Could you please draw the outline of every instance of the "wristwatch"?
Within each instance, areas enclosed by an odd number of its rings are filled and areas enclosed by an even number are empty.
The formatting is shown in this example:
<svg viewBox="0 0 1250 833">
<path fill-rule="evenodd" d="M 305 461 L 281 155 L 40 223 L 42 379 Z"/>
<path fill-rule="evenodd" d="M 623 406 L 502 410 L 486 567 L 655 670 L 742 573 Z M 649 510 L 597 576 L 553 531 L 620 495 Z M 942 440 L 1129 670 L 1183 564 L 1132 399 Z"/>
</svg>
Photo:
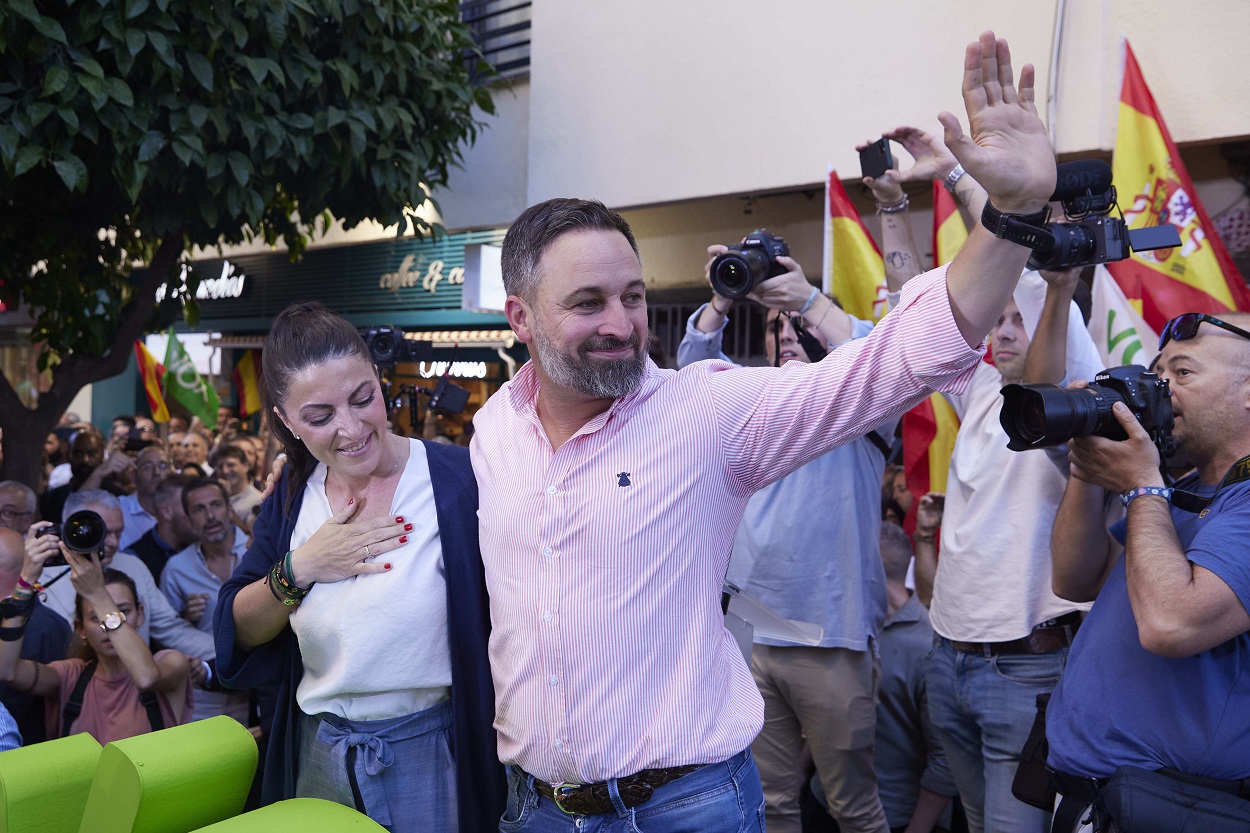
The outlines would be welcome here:
<svg viewBox="0 0 1250 833">
<path fill-rule="evenodd" d="M 29 619 L 34 607 L 35 601 L 34 596 L 26 599 L 16 599 L 12 597 L 7 597 L 0 600 L 0 621 L 11 618 L 16 618 Z"/>
<path fill-rule="evenodd" d="M 982 224 L 997 237 L 1036 250 L 1048 251 L 1054 247 L 1054 237 L 1046 228 L 1050 213 L 1050 206 L 1046 205 L 1040 210 L 1031 214 L 1007 214 L 999 211 L 986 199 L 981 218 Z"/>
<path fill-rule="evenodd" d="M 114 611 L 104 616 L 100 626 L 101 630 L 107 633 L 118 630 L 127 620 L 125 614 L 119 611 Z"/>
</svg>

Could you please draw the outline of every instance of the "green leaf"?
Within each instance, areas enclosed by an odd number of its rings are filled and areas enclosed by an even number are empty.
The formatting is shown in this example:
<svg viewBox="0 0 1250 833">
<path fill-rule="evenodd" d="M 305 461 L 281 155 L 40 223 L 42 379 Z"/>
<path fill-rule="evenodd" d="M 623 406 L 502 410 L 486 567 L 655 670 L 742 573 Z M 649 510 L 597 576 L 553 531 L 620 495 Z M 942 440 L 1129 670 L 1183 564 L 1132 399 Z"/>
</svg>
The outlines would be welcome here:
<svg viewBox="0 0 1250 833">
<path fill-rule="evenodd" d="M 353 121 L 349 123 L 351 139 L 352 150 L 357 156 L 361 156 L 365 153 L 367 146 L 367 142 L 363 127 L 359 122 Z"/>
<path fill-rule="evenodd" d="M 42 95 L 46 97 L 60 92 L 66 85 L 70 79 L 70 73 L 65 67 L 58 65 L 53 65 L 44 76 Z"/>
<path fill-rule="evenodd" d="M 187 107 L 187 113 L 190 124 L 197 129 L 201 129 L 209 117 L 209 112 L 208 108 L 200 104 L 192 103 Z"/>
<path fill-rule="evenodd" d="M 312 117 L 306 113 L 295 113 L 289 117 L 288 122 L 293 129 L 300 130 L 308 130 L 313 127 L 314 121 Z"/>
<path fill-rule="evenodd" d="M 98 96 L 104 93 L 104 83 L 101 79 L 91 75 L 81 75 L 78 80 L 83 88 L 93 97 Z"/>
<path fill-rule="evenodd" d="M 263 61 L 246 56 L 242 56 L 240 60 L 258 85 L 263 82 L 268 70 Z"/>
<path fill-rule="evenodd" d="M 109 96 L 123 106 L 128 108 L 134 106 L 134 96 L 130 87 L 121 78 L 108 78 L 105 83 L 105 87 Z"/>
<path fill-rule="evenodd" d="M 37 23 L 42 17 L 35 6 L 33 0 L 12 0 L 8 4 L 11 9 L 23 18 L 33 23 Z"/>
<path fill-rule="evenodd" d="M 2 125 L 0 128 L 0 157 L 7 163 L 12 161 L 15 155 L 19 139 L 18 131 L 10 125 Z"/>
<path fill-rule="evenodd" d="M 332 128 L 343 123 L 346 119 L 346 115 L 345 111 L 331 105 L 327 110 L 327 127 Z"/>
<path fill-rule="evenodd" d="M 20 176 L 28 171 L 43 160 L 44 152 L 41 148 L 29 146 L 26 146 L 17 151 L 15 159 L 14 170 L 14 177 Z"/>
<path fill-rule="evenodd" d="M 27 107 L 27 113 L 30 125 L 32 129 L 37 126 L 55 110 L 52 105 L 45 102 L 36 102 Z"/>
<path fill-rule="evenodd" d="M 215 179 L 223 173 L 226 166 L 226 161 L 225 156 L 219 153 L 214 153 L 209 156 L 206 166 L 206 174 L 208 179 Z"/>
<path fill-rule="evenodd" d="M 35 29 L 46 38 L 56 41 L 62 44 L 68 45 L 68 40 L 64 29 L 59 22 L 50 18 L 40 18 L 34 25 Z"/>
<path fill-rule="evenodd" d="M 246 188 L 253 170 L 252 162 L 247 157 L 238 151 L 233 151 L 228 154 L 227 159 L 235 179 L 241 187 Z"/>
<path fill-rule="evenodd" d="M 132 29 L 126 32 L 125 38 L 128 51 L 131 56 L 137 56 L 140 52 L 147 41 L 147 36 L 145 32 Z"/>
<path fill-rule="evenodd" d="M 187 66 L 191 73 L 205 90 L 213 92 L 213 67 L 206 57 L 198 53 L 191 52 L 186 55 Z"/>
<path fill-rule="evenodd" d="M 102 80 L 105 76 L 103 68 L 96 60 L 88 57 L 75 60 L 75 64 L 91 76 Z"/>
<path fill-rule="evenodd" d="M 139 147 L 137 157 L 138 161 L 144 163 L 149 162 L 156 158 L 167 143 L 166 137 L 160 133 L 155 131 L 150 131 L 144 137 Z"/>
<path fill-rule="evenodd" d="M 163 62 L 170 67 L 175 67 L 177 63 L 172 52 L 170 42 L 167 36 L 160 32 L 154 30 L 147 32 L 147 38 Z"/>
<path fill-rule="evenodd" d="M 175 138 L 171 146 L 175 155 L 184 166 L 190 166 L 194 151 L 180 138 Z"/>
<path fill-rule="evenodd" d="M 78 115 L 72 107 L 68 106 L 62 106 L 57 109 L 57 113 L 70 130 L 71 134 L 78 131 L 80 123 Z"/>
<path fill-rule="evenodd" d="M 72 154 L 67 154 L 65 158 L 56 160 L 52 163 L 54 168 L 68 189 L 72 192 L 85 191 L 88 178 L 88 174 L 86 166 L 80 158 Z"/>
<path fill-rule="evenodd" d="M 126 16 L 126 20 L 132 20 L 142 14 L 150 5 L 149 0 L 131 0 L 127 3 Z"/>
</svg>

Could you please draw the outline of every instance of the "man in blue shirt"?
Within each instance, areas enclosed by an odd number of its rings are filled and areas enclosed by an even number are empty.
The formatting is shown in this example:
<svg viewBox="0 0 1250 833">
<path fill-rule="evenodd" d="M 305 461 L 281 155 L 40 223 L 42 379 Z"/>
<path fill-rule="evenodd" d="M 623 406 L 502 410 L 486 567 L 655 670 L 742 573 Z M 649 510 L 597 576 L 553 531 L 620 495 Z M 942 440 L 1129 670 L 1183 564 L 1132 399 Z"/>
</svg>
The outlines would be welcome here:
<svg viewBox="0 0 1250 833">
<path fill-rule="evenodd" d="M 1227 782 L 1250 776 L 1250 582 L 1250 315 L 1229 313 L 1219 318 L 1191 313 L 1172 320 L 1163 331 L 1157 372 L 1171 384 L 1176 452 L 1167 462 L 1173 468 L 1193 468 L 1170 489 L 1165 488 L 1156 447 L 1125 405 L 1115 404 L 1114 415 L 1129 437 L 1122 443 L 1094 436 L 1071 441 L 1071 476 L 1053 529 L 1052 544 L 1055 592 L 1072 600 L 1097 600 L 1072 646 L 1067 668 L 1048 708 L 1049 759 L 1067 796 L 1079 792 L 1081 783 L 1095 785 L 1125 765 L 1154 771 L 1167 769 Z M 1127 507 L 1127 517 L 1108 532 L 1102 528 L 1104 499 L 1117 492 Z"/>
<path fill-rule="evenodd" d="M 785 617 L 820 624 L 825 632 L 819 646 L 800 646 L 756 635 L 751 668 L 765 702 L 765 724 L 752 749 L 761 773 L 769 831 L 799 831 L 799 792 L 806 778 L 800 760 L 805 737 L 833 815 L 843 831 L 884 833 L 888 828 L 877 790 L 872 760 L 880 666 L 875 644 L 886 615 L 885 577 L 879 553 L 880 489 L 888 444 L 880 437 L 862 437 L 823 455 L 753 495 L 736 537 L 727 580 Z M 868 334 L 873 325 L 849 316 L 809 284 L 797 262 L 785 256 L 777 260 L 790 271 L 761 283 L 751 297 L 767 306 L 765 345 L 770 364 L 812 361 L 797 337 L 790 316 L 800 319 L 824 349 Z M 728 360 L 720 350 L 729 300 L 716 295 L 691 317 L 678 352 L 679 367 L 704 359 Z M 708 254 L 715 258 L 725 247 L 712 246 Z M 892 436 L 893 423 L 878 430 Z"/>
</svg>

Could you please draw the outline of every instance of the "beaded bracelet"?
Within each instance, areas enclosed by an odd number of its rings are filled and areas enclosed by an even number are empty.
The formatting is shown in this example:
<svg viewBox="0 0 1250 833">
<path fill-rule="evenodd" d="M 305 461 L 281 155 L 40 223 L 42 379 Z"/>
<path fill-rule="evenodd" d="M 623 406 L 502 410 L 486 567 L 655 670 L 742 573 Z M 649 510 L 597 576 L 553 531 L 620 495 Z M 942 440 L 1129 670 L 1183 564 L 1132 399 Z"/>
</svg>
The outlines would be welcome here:
<svg viewBox="0 0 1250 833">
<path fill-rule="evenodd" d="M 292 551 L 288 551 L 283 558 L 278 560 L 274 565 L 267 578 L 267 583 L 276 599 L 288 607 L 297 607 L 307 595 L 313 585 L 311 584 L 306 588 L 299 587 L 294 581 L 291 564 Z"/>
<path fill-rule="evenodd" d="M 909 198 L 905 193 L 902 198 L 896 202 L 887 204 L 876 202 L 876 209 L 877 213 L 882 214 L 900 213 L 907 210 L 909 206 Z"/>
</svg>

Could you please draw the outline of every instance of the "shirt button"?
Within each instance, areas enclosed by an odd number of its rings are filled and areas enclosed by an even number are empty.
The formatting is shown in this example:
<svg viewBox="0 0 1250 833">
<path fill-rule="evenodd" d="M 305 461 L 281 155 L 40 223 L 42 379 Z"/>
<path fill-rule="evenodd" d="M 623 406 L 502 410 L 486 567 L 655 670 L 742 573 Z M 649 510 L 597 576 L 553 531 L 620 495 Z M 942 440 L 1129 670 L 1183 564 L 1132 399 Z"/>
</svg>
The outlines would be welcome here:
<svg viewBox="0 0 1250 833">
<path fill-rule="evenodd" d="M 545 611 L 542 618 L 544 622 L 550 622 L 553 618 L 553 614 L 549 611 Z"/>
<path fill-rule="evenodd" d="M 554 687 L 558 685 L 559 681 L 557 675 L 551 675 L 549 678 L 549 684 Z"/>
<path fill-rule="evenodd" d="M 557 750 L 562 749 L 564 744 L 561 739 L 555 739 L 552 745 Z"/>
<path fill-rule="evenodd" d="M 546 547 L 545 549 L 544 547 L 543 554 L 546 556 L 551 556 L 553 551 L 550 547 Z"/>
<path fill-rule="evenodd" d="M 546 492 L 550 495 L 555 495 L 557 492 L 557 488 L 554 486 L 549 486 Z"/>
</svg>

